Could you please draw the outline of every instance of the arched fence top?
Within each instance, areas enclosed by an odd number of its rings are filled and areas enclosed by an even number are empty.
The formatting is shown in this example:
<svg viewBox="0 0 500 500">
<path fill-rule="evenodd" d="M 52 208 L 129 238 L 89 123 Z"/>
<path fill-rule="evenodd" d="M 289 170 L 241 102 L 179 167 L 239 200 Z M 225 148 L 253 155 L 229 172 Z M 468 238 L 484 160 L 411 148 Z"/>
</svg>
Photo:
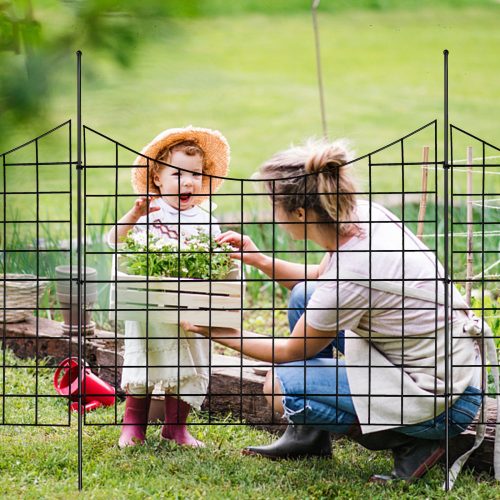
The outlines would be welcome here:
<svg viewBox="0 0 500 500">
<path fill-rule="evenodd" d="M 346 162 L 344 166 L 351 165 L 361 161 L 379 153 L 403 141 L 432 126 L 437 127 L 437 119 L 435 119 L 403 136 L 375 150 L 356 158 Z M 149 168 L 149 162 L 155 162 L 164 166 L 171 167 L 181 171 L 185 171 L 185 169 L 147 156 L 124 144 L 119 142 L 104 134 L 90 127 L 84 125 L 84 132 L 89 131 L 122 148 L 147 160 L 148 165 L 144 166 L 138 165 L 133 168 Z M 205 177 L 216 179 L 223 179 L 227 181 L 246 182 L 270 182 L 296 179 L 321 174 L 321 172 L 314 172 L 300 175 L 281 178 L 266 178 L 262 179 L 256 178 L 241 178 L 228 176 L 224 177 L 208 174 L 201 174 Z M 431 161 L 432 164 L 443 163 Z M 126 167 L 132 167 L 132 165 L 126 165 Z M 417 164 L 421 165 L 421 161 Z M 118 165 L 112 165 L 115 167 Z"/>
</svg>

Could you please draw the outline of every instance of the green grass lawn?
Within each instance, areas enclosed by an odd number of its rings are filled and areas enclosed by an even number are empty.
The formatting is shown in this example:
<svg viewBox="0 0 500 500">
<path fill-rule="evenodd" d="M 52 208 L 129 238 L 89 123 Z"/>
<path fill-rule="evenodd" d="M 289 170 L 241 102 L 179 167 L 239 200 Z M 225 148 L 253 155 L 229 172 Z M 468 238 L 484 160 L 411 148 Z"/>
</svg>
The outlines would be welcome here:
<svg viewBox="0 0 500 500">
<path fill-rule="evenodd" d="M 232 146 L 231 176 L 245 179 L 274 152 L 310 136 L 321 136 L 321 127 L 312 30 L 309 12 L 286 15 L 239 14 L 195 19 L 181 18 L 168 25 L 159 20 L 147 27 L 155 35 L 138 48 L 133 67 L 127 71 L 119 69 L 84 47 L 83 119 L 85 123 L 137 151 L 164 128 L 193 124 L 221 129 Z M 329 136 L 350 138 L 358 155 L 364 154 L 400 137 L 437 117 L 442 136 L 442 49 L 450 49 L 450 117 L 452 122 L 495 144 L 500 144 L 500 95 L 498 54 L 500 50 L 499 5 L 481 5 L 456 9 L 442 5 L 433 7 L 428 3 L 421 9 L 344 10 L 320 13 L 322 55 Z M 75 116 L 74 61 L 68 57 L 66 70 L 59 73 L 50 115 L 54 125 Z M 87 171 L 87 190 L 113 194 L 115 180 L 114 171 L 100 168 Z M 34 183 L 34 167 L 8 167 L 7 189 L 18 190 Z M 89 161 L 96 165 L 115 158 L 113 144 L 89 138 Z M 42 185 L 49 190 L 68 186 L 68 174 L 63 167 L 43 167 Z M 373 181 L 385 191 L 397 191 L 401 184 L 401 174 L 378 168 Z M 40 159 L 64 158 L 66 139 L 62 136 L 41 145 Z M 14 130 L 3 143 L 10 148 L 44 131 L 36 122 L 30 128 Z M 431 135 L 424 133 L 407 145 L 407 160 L 419 161 L 422 145 L 432 143 Z M 7 199 L 9 210 L 33 215 L 35 203 L 31 197 Z M 413 167 L 406 172 L 406 189 L 420 186 L 420 167 Z M 130 193 L 129 171 L 121 171 L 119 179 L 119 193 Z M 61 213 L 61 202 L 53 202 L 43 209 L 52 215 Z M 234 211 L 234 200 L 219 199 L 221 211 Z M 103 205 L 89 206 L 89 214 L 97 220 Z M 356 168 L 362 184 L 366 186 L 366 165 Z M 11 160 L 34 157 L 34 146 Z M 384 162 L 397 158 L 399 149 L 395 149 L 384 156 Z M 499 188 L 499 176 L 489 176 L 489 186 Z M 464 156 L 466 143 L 462 142 L 454 157 Z M 225 192 L 235 192 L 239 185 L 227 183 Z M 133 155 L 123 155 L 121 159 L 131 162 Z M 129 205 L 122 200 L 120 212 Z"/>
<path fill-rule="evenodd" d="M 83 457 L 84 491 L 80 497 L 96 499 L 123 498 L 205 498 L 257 499 L 278 498 L 296 499 L 345 498 L 446 498 L 441 488 L 445 472 L 438 465 L 420 482 L 412 485 L 394 484 L 388 487 L 366 483 L 371 474 L 391 472 L 391 461 L 388 453 L 368 451 L 346 440 L 336 441 L 332 458 L 276 462 L 241 455 L 240 451 L 244 446 L 269 443 L 274 437 L 249 426 L 231 425 L 235 421 L 228 417 L 225 425 L 204 425 L 204 417 L 199 415 L 191 431 L 208 446 L 203 450 L 186 450 L 160 441 L 158 425 L 149 429 L 147 446 L 121 451 L 117 446 L 119 426 L 85 426 L 83 430 Z M 77 488 L 77 426 L 73 415 L 71 427 L 0 427 L 0 498 L 49 499 L 75 497 Z M 487 476 L 477 476 L 465 470 L 447 498 L 499 498 L 500 487 Z M 10 394 L 29 394 L 33 386 L 36 373 L 33 362 L 19 361 L 7 350 L 6 364 L 29 366 L 33 368 L 11 368 L 6 377 L 5 393 Z M 34 398 L 6 398 L 6 420 L 19 423 L 34 422 Z M 39 403 L 39 417 L 44 423 L 65 422 L 68 417 L 66 400 L 62 398 L 42 398 Z M 38 381 L 41 394 L 54 394 L 51 379 L 53 369 L 40 368 Z M 98 410 L 89 417 L 94 422 L 111 422 L 114 417 L 114 408 Z M 123 406 L 121 402 L 118 407 L 118 420 L 122 416 Z"/>
</svg>

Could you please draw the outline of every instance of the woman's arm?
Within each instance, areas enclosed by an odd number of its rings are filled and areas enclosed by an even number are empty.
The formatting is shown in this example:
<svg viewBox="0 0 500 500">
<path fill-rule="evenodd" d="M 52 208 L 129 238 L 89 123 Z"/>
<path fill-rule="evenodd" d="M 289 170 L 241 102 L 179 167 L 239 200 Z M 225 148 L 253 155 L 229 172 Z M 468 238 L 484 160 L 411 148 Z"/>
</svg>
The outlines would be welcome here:
<svg viewBox="0 0 500 500">
<path fill-rule="evenodd" d="M 282 363 L 309 358 L 320 352 L 324 348 L 331 343 L 332 339 L 336 337 L 337 332 L 329 332 L 317 330 L 306 324 L 303 315 L 297 323 L 290 337 L 286 338 L 278 338 L 257 334 L 253 332 L 239 330 L 227 328 L 213 328 L 196 326 L 186 321 L 181 321 L 181 325 L 184 330 L 201 334 L 217 342 L 258 360 L 274 363 Z"/>
<path fill-rule="evenodd" d="M 220 243 L 229 243 L 238 250 L 231 256 L 236 259 L 240 259 L 245 263 L 257 268 L 272 279 L 277 281 L 286 288 L 291 289 L 298 283 L 306 279 L 313 280 L 319 277 L 321 268 L 325 266 L 328 259 L 326 254 L 320 265 L 307 265 L 289 262 L 264 255 L 253 242 L 250 237 L 232 231 L 228 231 L 220 235 L 217 239 Z"/>
<path fill-rule="evenodd" d="M 271 278 L 277 281 L 282 285 L 291 290 L 297 283 L 307 280 L 316 280 L 320 275 L 320 269 L 323 265 L 323 263 L 327 258 L 326 254 L 325 256 L 319 265 L 308 265 L 296 263 L 270 257 L 260 253 L 261 256 L 258 262 L 255 266 Z"/>
</svg>

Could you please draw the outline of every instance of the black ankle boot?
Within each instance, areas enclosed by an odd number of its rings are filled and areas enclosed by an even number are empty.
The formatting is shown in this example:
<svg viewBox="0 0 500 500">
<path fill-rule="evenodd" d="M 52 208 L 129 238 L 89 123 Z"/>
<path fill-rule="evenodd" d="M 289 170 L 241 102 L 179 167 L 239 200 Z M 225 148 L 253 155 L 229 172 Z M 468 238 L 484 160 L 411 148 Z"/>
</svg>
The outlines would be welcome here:
<svg viewBox="0 0 500 500">
<path fill-rule="evenodd" d="M 390 430 L 380 431 L 367 434 L 361 434 L 360 427 L 356 427 L 347 434 L 351 439 L 357 442 L 367 449 L 374 451 L 393 449 L 398 448 L 414 441 L 415 439 L 400 433 Z"/>
<path fill-rule="evenodd" d="M 403 480 L 408 482 L 412 482 L 422 477 L 435 465 L 445 452 L 444 442 L 439 441 L 413 438 L 413 441 L 393 449 L 394 465 L 394 470 L 389 479 Z M 377 476 L 372 479 L 377 480 Z"/>
<path fill-rule="evenodd" d="M 432 440 L 420 439 L 402 434 L 391 430 L 383 431 L 361 435 L 359 426 L 353 426 L 353 429 L 349 432 L 349 436 L 354 440 L 366 448 L 372 450 L 380 450 L 391 449 L 394 460 L 394 469 L 391 475 L 375 475 L 369 480 L 373 482 L 385 483 L 392 480 L 402 480 L 411 482 L 423 477 L 430 468 L 435 465 L 445 452 L 444 443 L 440 441 Z"/>
<path fill-rule="evenodd" d="M 332 440 L 329 432 L 311 426 L 301 425 L 288 425 L 284 433 L 278 440 L 268 446 L 250 447 L 246 448 L 241 452 L 245 455 L 260 455 L 272 459 L 286 459 L 316 456 L 322 457 L 331 456 L 331 446 Z"/>
</svg>

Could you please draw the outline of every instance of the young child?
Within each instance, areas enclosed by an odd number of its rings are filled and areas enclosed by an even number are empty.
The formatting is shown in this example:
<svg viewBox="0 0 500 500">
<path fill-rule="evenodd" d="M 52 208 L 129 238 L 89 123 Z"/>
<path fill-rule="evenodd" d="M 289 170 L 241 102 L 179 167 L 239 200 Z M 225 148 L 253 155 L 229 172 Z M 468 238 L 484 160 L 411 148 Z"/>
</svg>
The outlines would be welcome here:
<svg viewBox="0 0 500 500">
<path fill-rule="evenodd" d="M 216 219 L 199 207 L 200 203 L 217 191 L 228 171 L 230 152 L 226 139 L 216 130 L 190 127 L 180 129 L 168 129 L 160 134 L 144 148 L 135 161 L 132 173 L 132 183 L 135 191 L 140 195 L 131 209 L 108 234 L 108 242 L 113 248 L 118 247 L 130 230 L 149 233 L 182 242 L 185 238 L 203 231 L 216 237 L 220 232 Z M 165 391 L 165 421 L 161 433 L 162 439 L 171 439 L 181 445 L 205 446 L 188 432 L 186 423 L 191 407 L 200 408 L 207 390 L 209 377 L 209 343 L 202 336 L 182 331 L 178 325 L 149 322 L 125 321 L 125 350 L 121 384 L 127 395 L 122 429 L 119 444 L 120 448 L 144 443 L 146 433 L 151 395 L 155 387 Z"/>
</svg>

